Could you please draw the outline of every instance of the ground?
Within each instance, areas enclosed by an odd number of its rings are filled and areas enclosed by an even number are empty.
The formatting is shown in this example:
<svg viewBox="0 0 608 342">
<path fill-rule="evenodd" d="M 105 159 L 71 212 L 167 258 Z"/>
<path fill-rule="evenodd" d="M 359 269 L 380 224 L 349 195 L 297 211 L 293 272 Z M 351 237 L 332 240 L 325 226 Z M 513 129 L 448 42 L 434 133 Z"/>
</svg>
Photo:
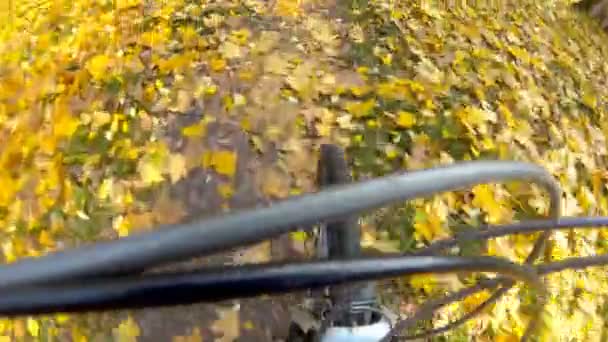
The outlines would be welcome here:
<svg viewBox="0 0 608 342">
<path fill-rule="evenodd" d="M 31 0 L 3 2 L 0 8 L 0 138 L 0 238 L 4 263 L 96 241 L 120 238 L 170 224 L 261 205 L 316 190 L 314 175 L 319 144 L 330 142 L 345 147 L 355 180 L 469 160 L 496 159 L 532 162 L 545 168 L 562 184 L 564 216 L 608 215 L 606 89 L 608 76 L 606 36 L 598 23 L 570 7 L 570 1 L 523 1 L 517 4 L 447 8 L 425 2 L 381 0 L 324 1 L 308 0 L 165 0 Z M 225 305 L 86 315 L 57 315 L 0 321 L 0 335 L 15 340 L 167 340 L 196 341 L 222 335 L 266 339 L 285 327 L 284 307 L 289 297 L 274 302 L 252 300 L 241 303 L 238 314 Z M 465 228 L 537 217 L 547 213 L 548 200 L 539 187 L 525 183 L 479 185 L 465 190 L 399 204 L 363 216 L 363 243 L 383 251 L 410 251 Z M 576 272 L 567 271 L 547 277 L 552 291 L 545 313 L 542 338 L 550 340 L 566 336 L 582 341 L 605 340 L 606 273 L 602 268 Z M 512 340 L 523 333 L 530 296 L 515 290 L 476 320 L 447 335 L 450 340 Z M 555 232 L 543 260 L 547 261 L 606 252 L 606 230 Z M 467 285 L 471 278 L 458 275 L 416 277 L 397 280 L 404 314 L 430 297 Z M 274 241 L 194 263 L 237 263 L 291 257 L 306 235 L 298 232 Z M 521 262 L 534 240 L 520 235 L 457 251 L 462 254 L 483 252 Z M 483 293 L 439 312 L 427 326 L 440 326 L 481 302 L 488 295 Z"/>
</svg>

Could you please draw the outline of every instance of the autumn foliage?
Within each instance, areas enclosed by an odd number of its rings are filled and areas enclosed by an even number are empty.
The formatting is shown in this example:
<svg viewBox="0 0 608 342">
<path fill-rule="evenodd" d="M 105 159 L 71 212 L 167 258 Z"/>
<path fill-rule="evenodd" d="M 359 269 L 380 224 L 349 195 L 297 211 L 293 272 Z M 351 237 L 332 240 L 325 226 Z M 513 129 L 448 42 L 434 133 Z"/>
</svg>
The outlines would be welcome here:
<svg viewBox="0 0 608 342">
<path fill-rule="evenodd" d="M 563 185 L 564 215 L 608 215 L 606 86 L 608 49 L 600 25 L 558 1 L 524 1 L 516 6 L 442 7 L 419 1 L 213 0 L 26 0 L 4 2 L 0 28 L 0 238 L 2 260 L 7 263 L 92 241 L 118 238 L 162 224 L 182 221 L 189 209 L 172 189 L 199 171 L 213 179 L 214 195 L 222 210 L 230 210 L 233 196 L 245 191 L 239 177 L 244 169 L 254 174 L 253 188 L 265 199 L 274 200 L 314 190 L 315 154 L 320 143 L 333 142 L 346 147 L 357 179 L 473 159 L 524 160 L 544 166 Z M 364 218 L 364 243 L 383 249 L 408 250 L 452 234 L 457 227 L 520 220 L 547 214 L 548 200 L 541 190 L 529 183 L 479 185 L 472 189 L 418 200 Z M 571 338 L 582 341 L 604 341 L 608 282 L 604 268 L 568 271 L 548 277 L 552 293 L 544 315 L 543 339 Z M 136 320 L 118 313 L 99 319 L 63 315 L 0 321 L 0 335 L 23 341 L 51 336 L 79 341 L 110 336 L 126 342 L 141 334 Z M 523 309 L 530 297 L 520 290 L 511 292 L 480 318 L 447 335 L 454 340 L 509 340 L 521 334 L 530 314 Z M 606 252 L 606 230 L 571 231 L 553 233 L 546 260 Z M 404 302 L 414 306 L 434 295 L 468 285 L 470 278 L 430 276 L 404 280 Z M 521 261 L 529 251 L 535 236 L 495 239 L 473 250 Z M 445 308 L 429 325 L 439 326 L 485 299 L 483 294 Z M 242 134 L 256 157 L 246 163 L 227 131 Z M 178 339 L 201 339 L 198 327 L 191 336 Z"/>
</svg>

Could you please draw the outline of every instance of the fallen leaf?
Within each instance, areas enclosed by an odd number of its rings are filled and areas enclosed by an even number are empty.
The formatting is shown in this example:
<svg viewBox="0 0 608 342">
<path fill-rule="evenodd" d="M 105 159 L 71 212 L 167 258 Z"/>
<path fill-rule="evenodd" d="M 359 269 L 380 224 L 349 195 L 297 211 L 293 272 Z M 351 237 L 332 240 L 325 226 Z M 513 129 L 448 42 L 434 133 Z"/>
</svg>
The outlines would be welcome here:
<svg viewBox="0 0 608 342">
<path fill-rule="evenodd" d="M 170 155 L 168 161 L 168 170 L 171 182 L 175 183 L 182 178 L 185 177 L 187 172 L 186 167 L 186 160 L 184 156 L 180 154 L 176 153 Z"/>
<path fill-rule="evenodd" d="M 89 60 L 86 64 L 86 68 L 88 72 L 92 75 L 93 79 L 100 81 L 106 79 L 108 74 L 107 73 L 112 62 L 109 56 L 103 55 L 96 55 Z"/>
<path fill-rule="evenodd" d="M 404 111 L 400 111 L 397 116 L 396 121 L 397 126 L 404 128 L 409 128 L 415 125 L 416 121 L 416 119 L 415 115 L 409 112 Z"/>
<path fill-rule="evenodd" d="M 270 261 L 271 257 L 271 241 L 266 241 L 250 247 L 243 248 L 236 252 L 233 258 L 233 262 L 236 264 L 261 263 Z"/>
<path fill-rule="evenodd" d="M 137 342 L 137 339 L 140 335 L 140 329 L 138 325 L 130 315 L 127 319 L 121 322 L 116 332 L 115 333 L 115 337 L 117 341 L 122 342 Z"/>
<path fill-rule="evenodd" d="M 235 175 L 237 164 L 237 156 L 234 152 L 228 151 L 206 151 L 203 155 L 203 162 L 202 160 L 203 167 L 212 167 L 219 174 L 231 177 Z"/>
<path fill-rule="evenodd" d="M 212 323 L 211 329 L 214 333 L 221 334 L 221 338 L 214 340 L 220 342 L 232 342 L 240 336 L 240 323 L 239 310 L 233 307 L 229 308 L 218 308 L 217 312 L 220 318 Z"/>
<path fill-rule="evenodd" d="M 254 45 L 253 52 L 260 53 L 266 53 L 270 51 L 277 46 L 280 38 L 280 33 L 275 31 L 262 31 L 258 40 Z"/>
</svg>

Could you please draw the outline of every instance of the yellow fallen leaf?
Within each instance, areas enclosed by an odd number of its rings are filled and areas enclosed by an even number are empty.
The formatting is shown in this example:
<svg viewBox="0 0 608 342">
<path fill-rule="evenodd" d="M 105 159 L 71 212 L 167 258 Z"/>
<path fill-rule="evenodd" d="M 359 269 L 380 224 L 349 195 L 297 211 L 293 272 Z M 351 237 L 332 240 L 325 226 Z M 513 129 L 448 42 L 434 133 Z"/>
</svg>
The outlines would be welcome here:
<svg viewBox="0 0 608 342">
<path fill-rule="evenodd" d="M 414 225 L 415 232 L 428 241 L 432 241 L 437 238 L 446 237 L 448 236 L 448 234 L 443 226 L 443 223 L 441 219 L 437 214 L 434 209 L 431 205 L 427 205 L 424 209 L 421 210 L 417 213 Z"/>
<path fill-rule="evenodd" d="M 38 240 L 41 245 L 47 247 L 53 247 L 55 244 L 54 240 L 53 240 L 51 235 L 48 231 L 44 230 L 40 232 Z"/>
<path fill-rule="evenodd" d="M 220 318 L 214 322 L 211 326 L 211 330 L 216 333 L 222 334 L 222 337 L 218 339 L 215 339 L 215 341 L 220 342 L 233 342 L 239 335 L 239 324 L 240 326 L 239 310 L 236 308 L 228 308 L 226 309 L 220 308 L 217 310 Z"/>
<path fill-rule="evenodd" d="M 186 136 L 187 137 L 202 137 L 205 135 L 206 131 L 206 122 L 201 121 L 201 122 L 185 127 L 182 130 L 182 135 Z"/>
<path fill-rule="evenodd" d="M 194 327 L 192 334 L 188 336 L 177 336 L 173 337 L 173 342 L 203 342 L 202 336 L 199 328 L 197 326 L 195 329 Z"/>
<path fill-rule="evenodd" d="M 271 50 L 277 45 L 280 38 L 280 33 L 275 31 L 263 31 L 260 35 L 259 39 L 255 44 L 252 51 L 259 53 L 265 53 Z"/>
<path fill-rule="evenodd" d="M 298 17 L 301 13 L 300 4 L 301 0 L 276 0 L 274 7 L 274 13 L 279 16 L 288 17 Z"/>
<path fill-rule="evenodd" d="M 431 274 L 425 275 L 415 275 L 410 278 L 410 284 L 414 289 L 422 290 L 427 293 L 431 293 L 436 287 L 436 279 L 434 275 Z"/>
<path fill-rule="evenodd" d="M 119 342 L 137 342 L 137 338 L 140 334 L 140 329 L 138 325 L 130 315 L 127 319 L 121 322 L 116 332 L 116 340 Z"/>
<path fill-rule="evenodd" d="M 92 123 L 92 128 L 96 129 L 102 126 L 111 122 L 112 121 L 112 117 L 111 116 L 108 112 L 104 111 L 96 111 L 91 115 Z"/>
<path fill-rule="evenodd" d="M 240 45 L 245 45 L 251 35 L 251 31 L 249 29 L 245 28 L 240 28 L 242 29 L 235 30 L 230 33 L 230 39 Z"/>
<path fill-rule="evenodd" d="M 186 167 L 186 159 L 182 154 L 176 153 L 170 155 L 168 161 L 168 172 L 172 183 L 175 183 L 182 178 L 186 176 L 187 172 Z"/>
<path fill-rule="evenodd" d="M 148 186 L 154 184 L 162 182 L 164 179 L 162 173 L 162 169 L 160 165 L 155 161 L 150 158 L 142 158 L 139 162 L 137 168 L 140 178 L 144 185 Z"/>
<path fill-rule="evenodd" d="M 142 4 L 142 0 L 117 0 L 116 3 L 116 8 L 120 10 L 141 5 Z"/>
<path fill-rule="evenodd" d="M 30 318 L 28 318 L 27 321 L 27 329 L 29 334 L 33 337 L 38 337 L 40 332 L 40 326 L 37 320 Z"/>
<path fill-rule="evenodd" d="M 225 59 L 219 58 L 213 58 L 210 62 L 211 69 L 216 72 L 219 72 L 224 70 L 227 64 Z"/>
<path fill-rule="evenodd" d="M 520 340 L 521 339 L 517 336 L 518 335 L 501 333 L 496 336 L 495 339 L 496 342 L 515 342 Z"/>
<path fill-rule="evenodd" d="M 113 219 L 112 225 L 114 230 L 116 231 L 119 237 L 124 237 L 128 236 L 130 231 L 131 225 L 130 221 L 128 219 L 121 215 Z"/>
<path fill-rule="evenodd" d="M 397 116 L 396 121 L 397 126 L 404 128 L 409 128 L 415 125 L 416 121 L 416 118 L 414 114 L 409 112 L 404 111 L 400 111 Z"/>
<path fill-rule="evenodd" d="M 247 330 L 252 330 L 254 327 L 254 325 L 252 321 L 249 320 L 243 323 L 243 328 Z"/>
<path fill-rule="evenodd" d="M 86 68 L 88 72 L 92 75 L 93 79 L 98 80 L 103 80 L 107 77 L 107 73 L 109 68 L 111 64 L 111 60 L 108 56 L 104 55 L 96 55 L 89 60 L 86 64 Z"/>
<path fill-rule="evenodd" d="M 53 134 L 58 137 L 68 137 L 72 136 L 80 124 L 79 119 L 73 116 L 71 112 L 64 99 L 57 99 L 55 103 L 53 117 Z"/>
<path fill-rule="evenodd" d="M 297 242 L 306 242 L 308 239 L 308 234 L 304 231 L 295 231 L 290 233 L 291 239 Z"/>
<path fill-rule="evenodd" d="M 203 155 L 202 161 L 203 167 L 213 167 L 217 173 L 227 176 L 231 177 L 235 174 L 236 170 L 237 162 L 237 157 L 235 153 L 230 151 L 206 151 Z"/>
<path fill-rule="evenodd" d="M 232 184 L 227 183 L 223 183 L 218 185 L 217 190 L 220 195 L 222 198 L 227 199 L 231 198 L 234 193 L 234 189 L 232 185 Z"/>
<path fill-rule="evenodd" d="M 221 53 L 224 58 L 229 59 L 233 59 L 242 57 L 243 53 L 242 52 L 242 48 L 238 45 L 230 41 L 226 41 L 220 46 L 218 51 Z"/>
<path fill-rule="evenodd" d="M 370 115 L 376 104 L 375 99 L 370 99 L 364 102 L 356 101 L 349 101 L 345 103 L 344 108 L 355 117 L 365 117 Z"/>
<path fill-rule="evenodd" d="M 504 211 L 500 203 L 496 200 L 496 196 L 492 190 L 489 186 L 484 184 L 485 185 L 478 185 L 473 188 L 472 192 L 475 196 L 473 200 L 472 204 L 480 208 L 486 212 L 488 216 L 488 223 L 496 223 L 500 222 L 503 217 Z"/>
<path fill-rule="evenodd" d="M 299 64 L 288 76 L 286 80 L 289 85 L 293 90 L 297 91 L 299 95 L 303 98 L 311 98 L 318 90 L 315 83 L 313 79 L 314 69 L 314 63 L 307 61 L 306 62 Z"/>
<path fill-rule="evenodd" d="M 183 113 L 187 112 L 191 107 L 192 105 L 193 95 L 192 91 L 182 89 L 177 92 L 177 94 L 174 105 L 170 108 L 171 110 L 176 112 Z"/>
</svg>

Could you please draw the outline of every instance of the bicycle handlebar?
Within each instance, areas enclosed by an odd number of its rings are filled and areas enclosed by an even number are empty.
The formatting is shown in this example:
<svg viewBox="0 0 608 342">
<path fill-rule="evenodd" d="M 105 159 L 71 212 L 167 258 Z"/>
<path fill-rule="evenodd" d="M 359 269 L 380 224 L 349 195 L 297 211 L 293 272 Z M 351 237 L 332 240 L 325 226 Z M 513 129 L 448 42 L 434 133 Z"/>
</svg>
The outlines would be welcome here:
<svg viewBox="0 0 608 342">
<path fill-rule="evenodd" d="M 353 260 L 342 260 L 288 264 L 240 266 L 194 272 L 169 273 L 81 282 L 75 282 L 68 284 L 9 289 L 0 296 L 0 315 L 7 316 L 61 312 L 77 312 L 187 304 L 197 302 L 213 302 L 230 299 L 300 290 L 357 281 L 427 273 L 472 272 L 495 272 L 516 280 L 521 280 L 544 292 L 541 280 L 532 267 L 527 265 L 518 265 L 501 258 L 491 257 L 476 257 L 472 258 L 454 257 L 400 256 L 402 257 L 382 257 Z"/>
<path fill-rule="evenodd" d="M 556 222 L 559 217 L 559 200 L 562 192 L 554 179 L 541 167 L 529 163 L 497 161 L 474 161 L 384 177 L 363 182 L 333 187 L 318 193 L 304 195 L 273 204 L 269 207 L 252 209 L 195 223 L 167 226 L 162 230 L 128 237 L 111 242 L 81 247 L 73 250 L 57 252 L 39 259 L 25 259 L 0 268 L 0 289 L 28 285 L 40 285 L 72 280 L 85 277 L 97 277 L 121 275 L 142 271 L 146 268 L 187 258 L 205 255 L 226 249 L 263 240 L 292 230 L 299 226 L 309 226 L 321 221 L 334 219 L 353 213 L 382 206 L 391 202 L 425 196 L 440 192 L 455 190 L 482 183 L 519 179 L 536 181 L 548 190 L 551 202 L 550 215 Z"/>
</svg>

